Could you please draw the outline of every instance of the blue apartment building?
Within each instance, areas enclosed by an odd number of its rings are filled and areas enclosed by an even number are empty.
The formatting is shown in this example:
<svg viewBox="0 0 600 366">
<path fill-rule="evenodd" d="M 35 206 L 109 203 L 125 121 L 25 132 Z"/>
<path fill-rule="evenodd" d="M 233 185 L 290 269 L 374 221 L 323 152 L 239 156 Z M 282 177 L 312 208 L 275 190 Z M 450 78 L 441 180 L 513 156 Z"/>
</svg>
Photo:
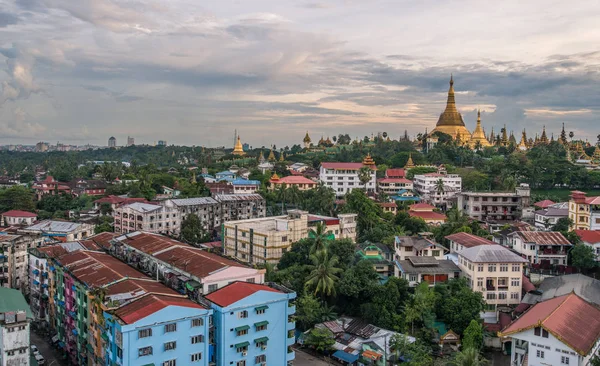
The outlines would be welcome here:
<svg viewBox="0 0 600 366">
<path fill-rule="evenodd" d="M 213 348 L 210 344 L 210 338 L 211 316 L 213 311 L 186 298 L 154 294 L 148 294 L 132 301 L 113 311 L 104 311 L 105 326 L 107 330 L 107 335 L 103 337 L 106 342 L 106 365 L 139 366 L 149 365 L 160 366 L 181 366 L 185 365 L 196 366 L 215 365 L 210 359 L 214 359 Z"/>
<path fill-rule="evenodd" d="M 250 366 L 259 365 L 267 365 L 282 366 L 290 365 L 296 356 L 291 346 L 295 343 L 295 305 L 293 301 L 296 297 L 296 293 L 282 286 L 270 283 L 264 284 L 258 284 L 243 282 L 234 282 L 205 296 L 214 311 L 213 316 L 216 349 L 215 354 L 216 365 Z"/>
</svg>

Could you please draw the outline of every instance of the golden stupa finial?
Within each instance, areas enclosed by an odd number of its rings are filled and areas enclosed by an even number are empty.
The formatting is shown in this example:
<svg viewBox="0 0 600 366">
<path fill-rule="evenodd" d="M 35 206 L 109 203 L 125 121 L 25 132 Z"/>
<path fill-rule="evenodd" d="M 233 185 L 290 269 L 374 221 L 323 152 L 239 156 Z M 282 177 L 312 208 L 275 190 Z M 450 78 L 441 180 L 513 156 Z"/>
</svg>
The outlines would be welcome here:
<svg viewBox="0 0 600 366">
<path fill-rule="evenodd" d="M 281 152 L 279 158 L 279 162 L 284 162 L 284 152 Z"/>
<path fill-rule="evenodd" d="M 268 159 L 270 161 L 275 161 L 276 159 L 274 154 L 273 149 L 271 149 L 269 154 Z"/>
<path fill-rule="evenodd" d="M 407 161 L 404 167 L 404 169 L 408 169 L 416 167 L 412 159 L 412 153 L 409 153 L 409 156 Z"/>
<path fill-rule="evenodd" d="M 243 146 L 241 142 L 240 136 L 238 134 L 236 143 L 234 149 L 232 153 L 234 155 L 242 156 L 246 154 L 245 153 L 243 149 Z"/>
</svg>

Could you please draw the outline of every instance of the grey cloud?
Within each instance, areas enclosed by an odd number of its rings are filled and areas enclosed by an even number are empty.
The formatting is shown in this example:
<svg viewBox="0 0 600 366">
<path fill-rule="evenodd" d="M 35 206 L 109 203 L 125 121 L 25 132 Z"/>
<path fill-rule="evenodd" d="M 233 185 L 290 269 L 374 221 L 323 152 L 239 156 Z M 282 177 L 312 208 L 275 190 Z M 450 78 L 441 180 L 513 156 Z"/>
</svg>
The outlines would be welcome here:
<svg viewBox="0 0 600 366">
<path fill-rule="evenodd" d="M 19 18 L 15 15 L 10 13 L 0 12 L 0 28 L 7 27 L 7 26 L 16 24 L 19 22 Z"/>
</svg>

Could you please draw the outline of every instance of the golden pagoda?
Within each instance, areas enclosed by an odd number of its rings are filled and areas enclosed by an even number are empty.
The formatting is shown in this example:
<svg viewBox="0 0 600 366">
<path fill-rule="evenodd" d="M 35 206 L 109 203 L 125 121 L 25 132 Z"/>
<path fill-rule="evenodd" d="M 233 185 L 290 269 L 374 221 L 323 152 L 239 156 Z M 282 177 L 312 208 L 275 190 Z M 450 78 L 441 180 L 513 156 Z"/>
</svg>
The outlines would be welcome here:
<svg viewBox="0 0 600 366">
<path fill-rule="evenodd" d="M 522 136 L 520 141 L 518 145 L 518 149 L 523 151 L 528 149 L 528 142 L 527 138 L 526 131 L 527 130 L 523 129 Z"/>
<path fill-rule="evenodd" d="M 270 180 L 275 181 L 281 180 L 280 179 L 280 177 L 276 174 L 278 173 L 274 172 L 271 178 L 270 179 Z"/>
<path fill-rule="evenodd" d="M 453 77 L 451 76 L 446 108 L 439 118 L 435 128 L 432 132 L 441 132 L 449 135 L 456 139 L 460 138 L 462 142 L 467 142 L 471 139 L 471 134 L 466 127 L 461 115 L 456 108 L 453 84 Z"/>
<path fill-rule="evenodd" d="M 371 156 L 370 157 L 370 153 L 368 153 L 366 157 L 364 159 L 362 163 L 366 166 L 371 166 L 375 165 L 375 163 Z"/>
<path fill-rule="evenodd" d="M 548 139 L 546 134 L 545 125 L 543 127 L 543 131 L 539 141 L 542 144 L 548 144 Z"/>
<path fill-rule="evenodd" d="M 304 146 L 304 147 L 308 149 L 309 148 L 311 143 L 311 139 L 307 131 L 305 136 L 303 140 Z"/>
<path fill-rule="evenodd" d="M 284 162 L 284 152 L 281 152 L 279 158 L 279 162 Z"/>
<path fill-rule="evenodd" d="M 509 142 L 506 129 L 506 125 L 504 125 L 504 127 L 502 130 L 502 134 L 500 144 L 501 142 L 501 146 L 507 146 Z"/>
<path fill-rule="evenodd" d="M 240 138 L 240 137 L 238 134 L 237 140 L 232 153 L 233 155 L 244 156 L 245 154 Z"/>
<path fill-rule="evenodd" d="M 196 184 L 197 182 L 195 171 L 192 176 L 191 184 L 192 182 L 192 184 Z"/>
<path fill-rule="evenodd" d="M 268 157 L 268 161 L 274 161 L 276 160 L 273 150 L 271 149 Z"/>
<path fill-rule="evenodd" d="M 409 157 L 404 167 L 404 169 L 408 169 L 416 167 L 412 159 L 412 153 L 409 153 Z"/>
<path fill-rule="evenodd" d="M 511 129 L 509 140 L 509 145 L 511 145 L 516 146 L 517 144 L 516 139 L 514 135 L 512 130 Z"/>
<path fill-rule="evenodd" d="M 563 145 L 567 145 L 568 142 L 566 133 L 564 125 L 564 123 L 563 122 L 560 137 L 558 140 L 559 143 Z"/>
<path fill-rule="evenodd" d="M 491 145 L 494 145 L 495 141 L 495 136 L 493 127 L 492 126 L 491 132 L 489 136 L 489 141 Z"/>
<path fill-rule="evenodd" d="M 597 145 L 596 145 L 593 153 L 592 160 L 595 162 L 600 162 L 600 147 Z"/>
<path fill-rule="evenodd" d="M 481 123 L 480 111 L 478 110 L 476 127 L 472 134 L 468 144 L 470 148 L 476 148 L 474 147 L 479 146 L 482 148 L 491 146 L 490 142 L 487 139 L 483 130 Z"/>
</svg>

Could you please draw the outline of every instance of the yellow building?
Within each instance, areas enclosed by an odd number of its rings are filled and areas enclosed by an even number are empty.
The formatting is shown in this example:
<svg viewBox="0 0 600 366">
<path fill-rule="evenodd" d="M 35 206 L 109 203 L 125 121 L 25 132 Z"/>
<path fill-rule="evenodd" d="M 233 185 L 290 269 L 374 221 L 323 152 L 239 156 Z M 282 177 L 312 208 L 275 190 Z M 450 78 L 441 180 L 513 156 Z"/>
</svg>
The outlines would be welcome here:
<svg viewBox="0 0 600 366">
<path fill-rule="evenodd" d="M 573 223 L 570 229 L 587 230 L 600 230 L 600 196 L 592 197 L 586 197 L 585 192 L 577 191 L 572 191 L 569 202 L 569 217 Z"/>
<path fill-rule="evenodd" d="M 462 116 L 456 108 L 453 84 L 454 84 L 452 76 L 451 76 L 446 108 L 439 118 L 435 128 L 432 132 L 441 132 L 449 135 L 458 140 L 459 142 L 464 143 L 468 142 L 471 138 L 471 134 L 465 126 Z"/>
</svg>

